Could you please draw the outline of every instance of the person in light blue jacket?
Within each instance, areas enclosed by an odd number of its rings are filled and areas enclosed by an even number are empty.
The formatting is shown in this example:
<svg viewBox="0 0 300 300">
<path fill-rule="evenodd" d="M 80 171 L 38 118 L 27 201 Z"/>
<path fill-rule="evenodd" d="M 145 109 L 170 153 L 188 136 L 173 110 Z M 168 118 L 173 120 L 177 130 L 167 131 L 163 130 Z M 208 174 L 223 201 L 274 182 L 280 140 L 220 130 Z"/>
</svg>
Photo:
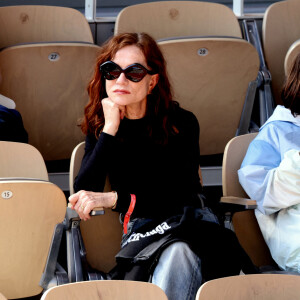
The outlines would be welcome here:
<svg viewBox="0 0 300 300">
<path fill-rule="evenodd" d="M 257 136 L 252 142 L 249 147 L 238 174 L 240 183 L 250 198 L 256 200 L 258 207 L 255 213 L 257 219 L 261 230 L 273 258 L 281 269 L 300 273 L 300 154 L 300 53 L 296 58 L 290 72 L 287 77 L 282 92 L 282 99 L 284 106 L 278 105 L 272 115 L 261 128 Z"/>
</svg>

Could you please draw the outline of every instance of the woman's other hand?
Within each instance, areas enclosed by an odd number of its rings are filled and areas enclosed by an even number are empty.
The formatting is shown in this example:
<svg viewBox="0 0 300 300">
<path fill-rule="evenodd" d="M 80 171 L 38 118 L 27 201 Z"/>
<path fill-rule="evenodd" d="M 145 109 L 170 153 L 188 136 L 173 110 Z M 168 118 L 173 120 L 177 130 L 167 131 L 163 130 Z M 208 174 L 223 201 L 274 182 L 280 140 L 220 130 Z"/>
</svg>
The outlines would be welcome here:
<svg viewBox="0 0 300 300">
<path fill-rule="evenodd" d="M 75 210 L 78 214 L 81 219 L 85 221 L 91 218 L 90 216 L 90 212 L 95 208 L 99 207 L 106 208 L 111 208 L 115 203 L 116 197 L 116 193 L 114 192 L 106 192 L 106 193 L 86 191 L 85 190 L 81 190 L 74 194 L 69 197 L 69 202 L 70 202 L 72 206 L 71 208 Z"/>
<path fill-rule="evenodd" d="M 117 132 L 120 124 L 120 120 L 124 118 L 125 112 L 125 106 L 121 106 L 115 103 L 109 98 L 104 98 L 102 101 L 103 113 L 104 111 L 105 124 L 103 130 L 103 132 L 107 133 L 114 136 Z"/>
</svg>

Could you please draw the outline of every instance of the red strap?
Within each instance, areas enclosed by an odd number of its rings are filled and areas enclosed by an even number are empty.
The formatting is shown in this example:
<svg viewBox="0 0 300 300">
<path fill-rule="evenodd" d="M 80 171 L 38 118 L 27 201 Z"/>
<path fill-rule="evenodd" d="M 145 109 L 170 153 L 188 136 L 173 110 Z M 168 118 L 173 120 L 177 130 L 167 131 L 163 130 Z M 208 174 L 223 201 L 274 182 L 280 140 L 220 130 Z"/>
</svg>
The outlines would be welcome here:
<svg viewBox="0 0 300 300">
<path fill-rule="evenodd" d="M 130 222 L 130 217 L 134 209 L 136 202 L 136 196 L 133 194 L 131 194 L 131 202 L 128 210 L 126 214 L 125 214 L 123 226 L 123 230 L 126 235 L 127 233 L 127 227 L 129 220 Z"/>
</svg>

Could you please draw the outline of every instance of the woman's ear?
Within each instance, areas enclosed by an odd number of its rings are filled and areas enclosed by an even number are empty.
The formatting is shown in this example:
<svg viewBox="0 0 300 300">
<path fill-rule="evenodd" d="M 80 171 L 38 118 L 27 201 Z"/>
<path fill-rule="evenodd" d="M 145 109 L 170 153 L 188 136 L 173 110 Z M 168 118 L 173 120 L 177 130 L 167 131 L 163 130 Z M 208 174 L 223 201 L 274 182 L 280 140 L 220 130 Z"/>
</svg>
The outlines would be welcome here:
<svg viewBox="0 0 300 300">
<path fill-rule="evenodd" d="M 151 81 L 150 79 L 148 94 L 150 94 L 155 86 L 157 85 L 159 78 L 159 74 L 155 74 L 151 76 Z"/>
</svg>

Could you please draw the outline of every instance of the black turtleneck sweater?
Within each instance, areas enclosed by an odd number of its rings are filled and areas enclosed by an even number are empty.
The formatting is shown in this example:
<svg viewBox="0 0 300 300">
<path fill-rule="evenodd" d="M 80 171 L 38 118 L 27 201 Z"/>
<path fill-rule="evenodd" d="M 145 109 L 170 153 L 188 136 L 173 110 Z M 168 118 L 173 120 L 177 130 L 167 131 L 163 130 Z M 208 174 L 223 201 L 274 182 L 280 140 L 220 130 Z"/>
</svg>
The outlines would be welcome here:
<svg viewBox="0 0 300 300">
<path fill-rule="evenodd" d="M 112 189 L 118 192 L 118 202 L 115 210 L 123 213 L 127 212 L 130 202 L 130 194 L 136 194 L 136 205 L 132 217 L 162 219 L 183 212 L 183 206 L 200 206 L 197 195 L 202 189 L 198 173 L 200 155 L 199 146 L 199 125 L 197 119 L 192 113 L 177 106 L 173 115 L 173 122 L 179 132 L 169 136 L 167 145 L 159 144 L 149 137 L 147 129 L 148 121 L 147 117 L 140 119 L 122 119 L 117 135 L 113 136 L 102 132 L 98 140 L 92 135 L 86 135 L 85 153 L 80 170 L 74 185 L 75 191 L 86 190 L 97 192 L 103 192 L 106 177 L 108 174 Z"/>
</svg>

